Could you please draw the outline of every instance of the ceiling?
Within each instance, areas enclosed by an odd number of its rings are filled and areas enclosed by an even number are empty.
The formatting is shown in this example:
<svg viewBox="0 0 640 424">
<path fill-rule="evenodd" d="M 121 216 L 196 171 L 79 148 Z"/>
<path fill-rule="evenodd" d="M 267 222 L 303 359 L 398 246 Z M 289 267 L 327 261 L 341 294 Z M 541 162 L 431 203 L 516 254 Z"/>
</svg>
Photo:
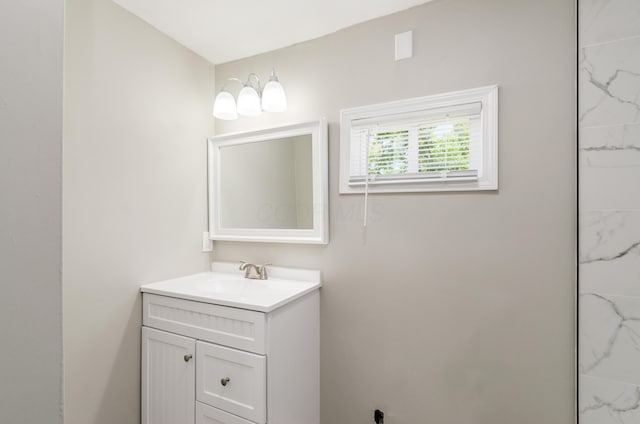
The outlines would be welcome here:
<svg viewBox="0 0 640 424">
<path fill-rule="evenodd" d="M 270 51 L 319 37 L 356 24 L 425 3 L 431 0 L 271 0 L 267 1 L 247 0 L 113 0 L 118 4 L 214 64 L 223 63 Z"/>
</svg>

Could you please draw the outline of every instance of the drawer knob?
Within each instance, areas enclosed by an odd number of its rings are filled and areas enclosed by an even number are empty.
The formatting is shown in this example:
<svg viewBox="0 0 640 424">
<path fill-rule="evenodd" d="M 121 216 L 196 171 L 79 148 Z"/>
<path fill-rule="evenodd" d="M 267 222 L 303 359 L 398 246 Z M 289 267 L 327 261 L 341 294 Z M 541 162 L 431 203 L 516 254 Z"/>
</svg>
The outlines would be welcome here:
<svg viewBox="0 0 640 424">
<path fill-rule="evenodd" d="M 184 361 L 186 362 L 188 362 L 192 359 L 193 355 L 191 354 L 188 354 L 184 355 Z"/>
<path fill-rule="evenodd" d="M 228 377 L 224 377 L 226 378 L 222 378 L 221 381 L 222 386 L 227 386 L 229 384 L 230 380 Z"/>
</svg>

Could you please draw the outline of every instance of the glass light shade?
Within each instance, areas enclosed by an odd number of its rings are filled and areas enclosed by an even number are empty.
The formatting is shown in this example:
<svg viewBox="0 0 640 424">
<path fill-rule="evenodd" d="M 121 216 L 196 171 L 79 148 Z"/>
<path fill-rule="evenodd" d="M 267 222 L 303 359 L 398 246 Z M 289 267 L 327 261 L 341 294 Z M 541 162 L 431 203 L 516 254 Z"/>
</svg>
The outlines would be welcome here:
<svg viewBox="0 0 640 424">
<path fill-rule="evenodd" d="M 237 108 L 237 112 L 241 115 L 248 116 L 259 116 L 262 112 L 260 101 L 260 98 L 257 92 L 253 87 L 249 86 L 244 86 L 240 92 L 238 96 Z"/>
<path fill-rule="evenodd" d="M 219 119 L 226 120 L 234 120 L 238 118 L 236 103 L 233 97 L 230 92 L 225 91 L 221 91 L 216 97 L 214 104 L 213 116 Z"/>
<path fill-rule="evenodd" d="M 276 76 L 272 76 L 269 82 L 265 86 L 262 96 L 262 109 L 268 112 L 282 112 L 287 110 L 287 102 L 285 93 L 283 88 Z"/>
</svg>

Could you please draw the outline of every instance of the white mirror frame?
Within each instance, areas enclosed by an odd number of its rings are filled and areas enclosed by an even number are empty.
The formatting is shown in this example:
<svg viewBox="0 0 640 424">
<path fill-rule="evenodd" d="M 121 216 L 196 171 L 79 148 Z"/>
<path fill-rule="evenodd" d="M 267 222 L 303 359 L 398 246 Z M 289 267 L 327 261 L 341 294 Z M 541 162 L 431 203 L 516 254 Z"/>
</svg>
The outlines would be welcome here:
<svg viewBox="0 0 640 424">
<path fill-rule="evenodd" d="M 208 139 L 208 175 L 209 239 L 214 240 L 317 244 L 328 244 L 328 144 L 327 123 L 324 118 L 320 120 L 276 127 L 255 131 L 227 134 L 214 137 Z M 220 180 L 219 176 L 220 166 L 220 148 L 226 146 L 267 141 L 277 139 L 306 135 L 312 135 L 313 215 L 313 227 L 309 229 L 267 229 L 245 228 L 222 228 L 220 220 Z"/>
</svg>

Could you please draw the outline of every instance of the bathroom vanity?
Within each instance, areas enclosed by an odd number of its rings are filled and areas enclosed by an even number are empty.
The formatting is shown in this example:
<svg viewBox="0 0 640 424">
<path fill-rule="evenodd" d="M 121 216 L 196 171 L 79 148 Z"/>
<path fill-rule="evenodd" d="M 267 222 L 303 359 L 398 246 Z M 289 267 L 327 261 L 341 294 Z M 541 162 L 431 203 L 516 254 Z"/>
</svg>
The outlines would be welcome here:
<svg viewBox="0 0 640 424">
<path fill-rule="evenodd" d="M 319 290 L 321 283 L 319 271 L 268 267 L 269 278 L 265 280 L 245 279 L 235 263 L 213 263 L 212 271 L 142 286 L 143 298 L 142 355 L 142 424 L 319 424 Z"/>
</svg>

